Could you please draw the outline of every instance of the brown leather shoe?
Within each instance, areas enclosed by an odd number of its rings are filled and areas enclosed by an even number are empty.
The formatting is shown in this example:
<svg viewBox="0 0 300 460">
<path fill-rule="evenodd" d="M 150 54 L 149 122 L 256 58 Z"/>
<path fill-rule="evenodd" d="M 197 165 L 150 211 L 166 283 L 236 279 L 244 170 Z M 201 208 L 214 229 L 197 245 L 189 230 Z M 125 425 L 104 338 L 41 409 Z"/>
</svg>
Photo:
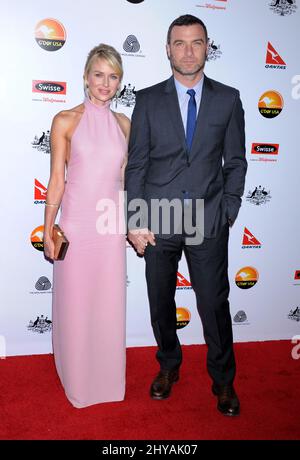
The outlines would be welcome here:
<svg viewBox="0 0 300 460">
<path fill-rule="evenodd" d="M 179 370 L 160 370 L 160 371 L 153 381 L 150 390 L 150 394 L 151 398 L 159 400 L 168 398 L 171 392 L 172 384 L 179 380 Z"/>
<path fill-rule="evenodd" d="M 240 405 L 239 400 L 232 384 L 219 385 L 214 382 L 212 386 L 212 391 L 214 395 L 218 397 L 218 401 L 217 408 L 223 415 L 231 416 L 235 416 L 239 415 L 240 411 Z"/>
</svg>

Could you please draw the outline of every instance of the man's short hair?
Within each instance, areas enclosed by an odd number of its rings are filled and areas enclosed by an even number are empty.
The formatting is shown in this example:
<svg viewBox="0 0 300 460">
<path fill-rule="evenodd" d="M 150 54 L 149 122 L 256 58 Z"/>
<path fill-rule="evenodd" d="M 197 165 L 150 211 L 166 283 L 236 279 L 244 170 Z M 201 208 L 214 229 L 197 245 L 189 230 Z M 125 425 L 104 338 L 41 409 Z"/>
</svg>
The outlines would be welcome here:
<svg viewBox="0 0 300 460">
<path fill-rule="evenodd" d="M 175 25 L 176 26 L 188 26 L 196 24 L 199 24 L 203 28 L 205 33 L 206 41 L 208 41 L 208 38 L 207 29 L 203 21 L 196 17 L 192 15 L 187 14 L 179 17 L 173 21 L 169 27 L 167 37 L 167 43 L 170 44 L 171 32 Z"/>
</svg>

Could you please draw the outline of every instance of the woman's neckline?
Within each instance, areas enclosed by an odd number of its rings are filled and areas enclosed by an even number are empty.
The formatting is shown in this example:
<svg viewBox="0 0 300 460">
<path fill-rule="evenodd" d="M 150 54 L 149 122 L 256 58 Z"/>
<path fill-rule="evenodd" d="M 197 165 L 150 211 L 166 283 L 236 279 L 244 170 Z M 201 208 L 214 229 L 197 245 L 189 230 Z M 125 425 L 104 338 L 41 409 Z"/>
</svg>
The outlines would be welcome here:
<svg viewBox="0 0 300 460">
<path fill-rule="evenodd" d="M 109 110 L 111 102 L 110 100 L 106 101 L 103 105 L 98 105 L 94 103 L 86 96 L 84 102 L 85 106 L 89 108 L 90 108 L 96 112 L 100 112 L 105 110 Z"/>
</svg>

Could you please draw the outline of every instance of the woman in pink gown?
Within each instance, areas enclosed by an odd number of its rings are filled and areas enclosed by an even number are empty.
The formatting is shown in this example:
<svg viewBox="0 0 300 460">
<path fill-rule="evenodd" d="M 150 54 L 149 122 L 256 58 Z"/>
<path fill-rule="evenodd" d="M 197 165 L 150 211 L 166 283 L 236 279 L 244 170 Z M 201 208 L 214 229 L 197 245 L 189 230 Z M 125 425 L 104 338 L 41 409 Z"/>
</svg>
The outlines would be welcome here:
<svg viewBox="0 0 300 460">
<path fill-rule="evenodd" d="M 44 250 L 46 258 L 54 259 L 54 245 L 51 235 L 57 212 L 61 204 L 61 213 L 59 223 L 70 243 L 65 259 L 54 261 L 53 292 L 53 348 L 56 368 L 67 397 L 74 407 L 80 408 L 104 402 L 123 400 L 125 391 L 125 301 L 126 280 L 125 239 L 123 221 L 123 207 L 120 198 L 123 188 L 123 172 L 125 166 L 130 123 L 125 115 L 110 111 L 110 103 L 120 86 L 123 72 L 121 58 L 118 52 L 110 46 L 101 44 L 89 52 L 85 68 L 84 77 L 86 96 L 84 103 L 70 110 L 62 111 L 54 117 L 51 132 L 51 172 L 45 209 Z M 111 221 L 112 227 L 107 233 L 101 227 L 101 209 L 108 198 L 114 206 L 115 212 Z M 118 225 L 113 225 L 116 214 Z"/>
</svg>

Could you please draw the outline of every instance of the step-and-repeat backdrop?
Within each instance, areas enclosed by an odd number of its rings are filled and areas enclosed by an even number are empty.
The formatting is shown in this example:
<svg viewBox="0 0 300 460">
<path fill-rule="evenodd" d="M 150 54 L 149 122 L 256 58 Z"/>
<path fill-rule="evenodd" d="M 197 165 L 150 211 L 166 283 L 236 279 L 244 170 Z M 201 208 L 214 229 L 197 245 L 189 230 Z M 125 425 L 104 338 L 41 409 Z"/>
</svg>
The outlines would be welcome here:
<svg viewBox="0 0 300 460">
<path fill-rule="evenodd" d="M 131 117 L 136 91 L 168 78 L 171 70 L 165 51 L 166 35 L 169 24 L 179 15 L 189 13 L 200 17 L 207 25 L 210 44 L 206 73 L 210 77 L 239 89 L 245 110 L 247 159 L 249 166 L 242 206 L 238 219 L 231 230 L 229 275 L 231 285 L 230 300 L 235 341 L 289 339 L 300 333 L 299 178 L 300 166 L 299 135 L 300 83 L 299 48 L 300 38 L 300 0 L 83 0 L 54 0 L 50 2 L 9 0 L 1 3 L 0 35 L 1 63 L 0 86 L 1 174 L 1 268 L 0 355 L 11 355 L 47 353 L 52 351 L 51 332 L 52 265 L 43 257 L 43 214 L 49 176 L 50 154 L 49 133 L 53 116 L 59 111 L 79 104 L 83 98 L 82 73 L 87 54 L 91 48 L 102 42 L 112 45 L 121 53 L 125 69 L 121 94 L 112 108 Z M 132 248 L 127 247 L 127 346 L 154 345 L 150 322 L 144 272 L 144 260 L 137 257 Z M 179 338 L 183 344 L 204 343 L 203 335 L 185 258 L 180 261 L 176 296 Z M 112 288 L 115 275 L 111 272 Z"/>
</svg>

